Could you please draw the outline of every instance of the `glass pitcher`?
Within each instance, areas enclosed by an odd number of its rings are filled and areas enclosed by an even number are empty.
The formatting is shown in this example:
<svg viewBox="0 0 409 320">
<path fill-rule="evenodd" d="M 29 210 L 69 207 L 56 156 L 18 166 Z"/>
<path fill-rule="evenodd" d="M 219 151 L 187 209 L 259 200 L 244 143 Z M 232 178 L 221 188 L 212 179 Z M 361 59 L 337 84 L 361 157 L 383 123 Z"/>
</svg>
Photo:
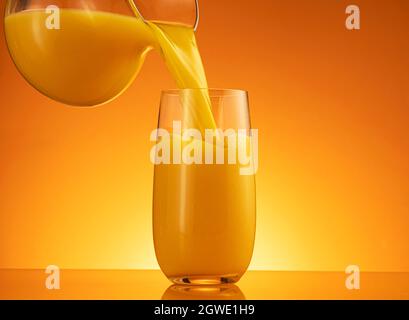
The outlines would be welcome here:
<svg viewBox="0 0 409 320">
<path fill-rule="evenodd" d="M 137 75 L 149 51 L 155 48 L 155 41 L 146 21 L 159 21 L 163 23 L 181 24 L 196 29 L 199 17 L 198 4 L 196 0 L 8 0 L 6 7 L 5 20 L 6 39 L 10 53 L 19 71 L 31 85 L 45 95 L 57 101 L 73 106 L 95 106 L 111 101 L 127 89 Z"/>
</svg>

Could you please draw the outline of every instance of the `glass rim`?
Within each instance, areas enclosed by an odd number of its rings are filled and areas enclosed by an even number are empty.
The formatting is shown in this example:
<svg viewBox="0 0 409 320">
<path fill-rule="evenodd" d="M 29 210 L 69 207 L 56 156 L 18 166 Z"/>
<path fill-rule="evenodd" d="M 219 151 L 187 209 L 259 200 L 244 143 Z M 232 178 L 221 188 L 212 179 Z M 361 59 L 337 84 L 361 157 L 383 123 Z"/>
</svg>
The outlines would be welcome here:
<svg viewBox="0 0 409 320">
<path fill-rule="evenodd" d="M 219 97 L 240 96 L 246 96 L 248 95 L 248 91 L 240 89 L 236 89 L 210 88 L 186 88 L 184 89 L 168 89 L 162 90 L 162 95 L 165 96 L 180 96 L 180 94 L 185 92 L 200 91 L 208 91 L 210 97 Z"/>
</svg>

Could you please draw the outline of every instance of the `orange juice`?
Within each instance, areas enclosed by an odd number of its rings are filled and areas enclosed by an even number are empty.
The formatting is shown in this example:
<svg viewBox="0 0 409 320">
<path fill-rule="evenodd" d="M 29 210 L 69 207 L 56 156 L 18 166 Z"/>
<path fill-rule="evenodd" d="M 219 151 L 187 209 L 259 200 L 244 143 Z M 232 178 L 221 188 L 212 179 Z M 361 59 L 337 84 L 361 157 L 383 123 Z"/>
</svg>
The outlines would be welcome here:
<svg viewBox="0 0 409 320">
<path fill-rule="evenodd" d="M 160 50 L 168 68 L 179 88 L 207 88 L 207 83 L 193 28 L 184 25 L 145 21 L 140 16 L 128 16 L 104 12 L 73 9 L 60 9 L 61 29 L 48 29 L 45 23 L 49 15 L 43 10 L 35 9 L 12 14 L 5 18 L 5 29 L 9 50 L 18 69 L 31 85 L 50 98 L 70 105 L 83 106 L 93 106 L 108 102 L 123 92 L 138 74 L 148 51 L 154 48 Z M 193 120 L 192 126 L 204 128 L 214 128 L 214 122 L 211 111 L 209 98 L 204 94 L 191 97 L 188 101 Z"/>
<path fill-rule="evenodd" d="M 48 14 L 42 10 L 35 10 L 25 11 L 7 16 L 5 20 L 6 32 L 9 50 L 19 70 L 32 85 L 44 94 L 53 99 L 70 105 L 85 106 L 97 105 L 113 99 L 128 87 L 140 68 L 153 40 L 153 36 L 148 27 L 139 19 L 122 15 L 100 12 L 94 12 L 88 13 L 84 11 L 63 9 L 61 13 L 61 30 L 48 30 L 45 23 Z"/>
<path fill-rule="evenodd" d="M 126 89 L 137 74 L 148 51 L 152 49 L 159 49 L 168 68 L 179 88 L 207 88 L 205 73 L 195 39 L 194 30 L 187 26 L 150 21 L 145 21 L 138 16 L 132 17 L 102 12 L 61 9 L 61 30 L 49 30 L 44 23 L 48 14 L 41 10 L 24 11 L 6 17 L 6 33 L 10 52 L 19 70 L 34 87 L 51 98 L 71 105 L 88 106 L 96 105 L 110 101 Z M 252 255 L 255 229 L 255 187 L 254 176 L 240 176 L 240 165 L 223 164 L 213 165 L 164 164 L 155 166 L 153 216 L 155 250 L 161 268 L 168 277 L 176 282 L 207 283 L 233 282 L 239 279 L 247 269 Z M 206 129 L 215 127 L 208 90 L 189 90 L 179 97 L 184 113 L 184 124 L 191 128 Z"/>
<path fill-rule="evenodd" d="M 153 216 L 154 237 L 156 254 L 162 271 L 172 280 L 179 283 L 214 284 L 225 282 L 235 282 L 244 274 L 250 262 L 253 250 L 255 230 L 255 212 L 256 208 L 255 189 L 255 176 L 246 176 L 240 175 L 240 165 L 224 164 L 215 165 L 181 164 L 159 164 L 155 166 Z"/>
</svg>

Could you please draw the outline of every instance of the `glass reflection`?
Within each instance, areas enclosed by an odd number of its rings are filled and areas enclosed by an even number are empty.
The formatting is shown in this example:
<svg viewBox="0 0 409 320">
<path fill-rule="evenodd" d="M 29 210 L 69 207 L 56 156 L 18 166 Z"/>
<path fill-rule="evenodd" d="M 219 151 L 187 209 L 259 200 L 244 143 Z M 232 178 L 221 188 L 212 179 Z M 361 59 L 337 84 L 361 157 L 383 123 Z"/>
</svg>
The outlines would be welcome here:
<svg viewBox="0 0 409 320">
<path fill-rule="evenodd" d="M 193 286 L 177 285 L 173 285 L 169 286 L 162 296 L 162 300 L 247 300 L 244 294 L 237 285 L 231 284 L 225 284 L 227 285 L 209 286 Z"/>
</svg>

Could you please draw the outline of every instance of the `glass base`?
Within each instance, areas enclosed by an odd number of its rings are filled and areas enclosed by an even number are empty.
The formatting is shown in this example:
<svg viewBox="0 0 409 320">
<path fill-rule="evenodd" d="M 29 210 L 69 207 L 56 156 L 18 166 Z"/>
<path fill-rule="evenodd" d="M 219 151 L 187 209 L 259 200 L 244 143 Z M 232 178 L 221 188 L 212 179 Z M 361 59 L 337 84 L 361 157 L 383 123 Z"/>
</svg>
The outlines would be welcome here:
<svg viewBox="0 0 409 320">
<path fill-rule="evenodd" d="M 240 278 L 239 274 L 234 274 L 230 275 L 222 275 L 200 276 L 182 276 L 168 277 L 172 282 L 179 285 L 190 285 L 207 286 L 236 283 Z"/>
</svg>

